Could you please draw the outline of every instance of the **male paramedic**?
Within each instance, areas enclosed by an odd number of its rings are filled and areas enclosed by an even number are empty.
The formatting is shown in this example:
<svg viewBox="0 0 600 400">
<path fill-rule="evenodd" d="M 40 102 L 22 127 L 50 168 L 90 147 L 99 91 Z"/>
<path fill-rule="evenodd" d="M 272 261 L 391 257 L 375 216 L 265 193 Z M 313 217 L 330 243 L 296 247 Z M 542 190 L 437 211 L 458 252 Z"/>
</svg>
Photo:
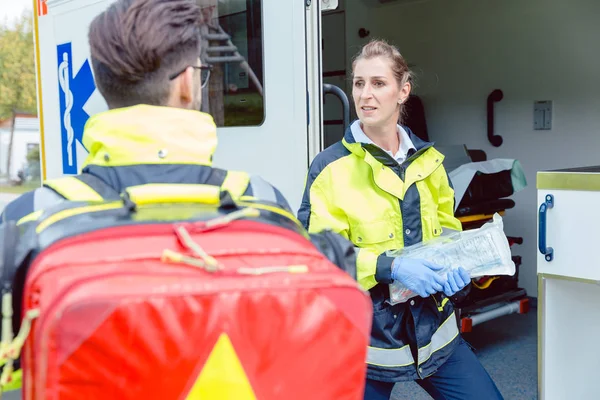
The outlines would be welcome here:
<svg viewBox="0 0 600 400">
<path fill-rule="evenodd" d="M 234 184 L 240 185 L 240 174 L 213 168 L 211 162 L 217 144 L 216 127 L 211 116 L 200 111 L 202 89 L 209 80 L 211 66 L 200 62 L 201 10 L 197 2 L 190 0 L 118 0 L 93 20 L 89 29 L 89 45 L 96 86 L 108 105 L 109 110 L 92 116 L 85 125 L 82 142 L 90 153 L 76 182 L 68 187 L 49 181 L 41 188 L 24 194 L 6 207 L 0 221 L 18 220 L 32 213 L 73 197 L 77 201 L 77 193 L 93 189 L 105 198 L 106 192 L 122 193 L 127 187 L 155 183 L 206 184 L 227 188 Z M 260 177 L 247 175 L 242 181 L 242 194 L 278 204 L 289 210 L 288 203 L 279 191 Z"/>
</svg>

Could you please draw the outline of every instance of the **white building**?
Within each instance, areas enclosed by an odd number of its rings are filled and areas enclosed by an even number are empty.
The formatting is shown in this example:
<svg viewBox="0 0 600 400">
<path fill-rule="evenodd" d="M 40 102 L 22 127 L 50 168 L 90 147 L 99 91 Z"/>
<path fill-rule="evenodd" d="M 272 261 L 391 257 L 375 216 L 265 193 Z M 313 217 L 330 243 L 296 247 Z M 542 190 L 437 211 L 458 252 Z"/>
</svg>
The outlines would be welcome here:
<svg viewBox="0 0 600 400">
<path fill-rule="evenodd" d="M 37 117 L 22 115 L 17 116 L 15 123 L 15 129 L 12 150 L 12 155 L 9 176 L 11 180 L 17 179 L 19 170 L 24 170 L 28 175 L 32 174 L 30 170 L 32 166 L 28 165 L 27 158 L 28 152 L 39 147 L 40 143 L 40 136 L 39 121 Z M 0 122 L 0 179 L 6 179 L 7 175 L 7 168 L 9 145 L 10 141 L 11 123 L 12 119 L 7 119 L 4 123 Z"/>
</svg>

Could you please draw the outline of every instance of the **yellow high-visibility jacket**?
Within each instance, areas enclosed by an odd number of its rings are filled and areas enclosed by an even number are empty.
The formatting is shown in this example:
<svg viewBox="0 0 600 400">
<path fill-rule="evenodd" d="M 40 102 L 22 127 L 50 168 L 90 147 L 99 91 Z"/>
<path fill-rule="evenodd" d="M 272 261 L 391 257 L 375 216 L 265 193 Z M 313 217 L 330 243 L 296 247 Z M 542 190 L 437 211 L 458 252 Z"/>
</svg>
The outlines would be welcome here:
<svg viewBox="0 0 600 400">
<path fill-rule="evenodd" d="M 374 308 L 372 335 L 367 361 L 369 378 L 387 381 L 413 380 L 430 376 L 450 356 L 459 338 L 453 307 L 442 292 L 427 298 L 416 297 L 407 302 L 390 306 L 388 302 L 392 258 L 385 255 L 386 251 L 429 240 L 442 234 L 443 229 L 461 230 L 461 224 L 454 216 L 454 193 L 442 163 L 444 157 L 429 143 L 421 140 L 405 127 L 416 149 L 409 153 L 407 160 L 401 164 L 375 145 L 355 142 L 351 129 L 347 130 L 343 140 L 322 151 L 311 164 L 299 216 L 301 221 L 310 232 L 318 232 L 325 229 L 333 230 L 353 242 L 357 249 L 357 278 L 362 287 L 370 292 Z M 414 360 L 413 354 L 418 354 L 418 361 Z"/>
<path fill-rule="evenodd" d="M 288 210 L 289 206 L 283 195 L 274 187 L 258 176 L 245 176 L 241 173 L 233 173 L 212 167 L 212 160 L 217 144 L 216 126 L 211 115 L 198 111 L 147 105 L 139 105 L 111 110 L 94 115 L 87 121 L 83 134 L 83 143 L 89 152 L 81 174 L 77 178 L 88 184 L 90 176 L 106 185 L 118 195 L 128 187 L 141 185 L 167 183 L 192 184 L 205 184 L 228 187 L 242 184 L 233 180 L 246 179 L 246 184 L 242 189 L 244 196 L 250 196 L 275 203 Z M 78 183 L 76 179 L 70 179 L 66 185 L 63 179 L 56 181 L 45 181 L 43 187 L 24 194 L 6 206 L 0 221 L 19 220 L 69 198 L 73 200 L 98 200 L 108 193 L 96 194 L 83 184 Z"/>
</svg>

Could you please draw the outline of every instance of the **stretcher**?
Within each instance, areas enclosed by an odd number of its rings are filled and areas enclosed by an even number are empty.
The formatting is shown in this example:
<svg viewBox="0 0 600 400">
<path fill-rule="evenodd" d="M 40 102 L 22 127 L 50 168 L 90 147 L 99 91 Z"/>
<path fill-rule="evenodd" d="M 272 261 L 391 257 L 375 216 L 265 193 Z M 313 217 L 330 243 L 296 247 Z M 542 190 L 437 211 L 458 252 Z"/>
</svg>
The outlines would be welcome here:
<svg viewBox="0 0 600 400">
<path fill-rule="evenodd" d="M 516 269 L 515 276 L 490 276 L 472 280 L 472 285 L 464 296 L 458 296 L 455 302 L 455 307 L 460 329 L 464 333 L 472 331 L 474 326 L 505 315 L 516 313 L 524 314 L 529 311 L 530 305 L 526 290 L 518 286 L 519 271 L 522 261 L 520 256 L 516 255 L 512 257 Z M 456 209 L 455 215 L 461 222 L 464 230 L 479 228 L 484 224 L 492 219 L 494 212 L 504 216 L 508 210 L 515 206 L 515 201 L 506 198 L 486 199 L 478 203 L 472 200 L 478 196 L 471 196 L 471 198 L 461 202 Z M 484 179 L 472 180 L 471 185 L 493 185 L 495 180 L 503 180 L 497 185 L 504 188 L 504 194 L 512 194 L 510 181 L 511 177 L 510 171 L 491 176 L 478 175 Z M 507 236 L 510 246 L 523 244 L 523 238 Z M 479 151 L 468 155 L 476 154 L 479 161 L 485 161 L 485 153 Z M 486 193 L 485 188 L 480 188 L 471 191 L 477 193 Z M 480 199 L 485 196 L 479 195 Z"/>
</svg>

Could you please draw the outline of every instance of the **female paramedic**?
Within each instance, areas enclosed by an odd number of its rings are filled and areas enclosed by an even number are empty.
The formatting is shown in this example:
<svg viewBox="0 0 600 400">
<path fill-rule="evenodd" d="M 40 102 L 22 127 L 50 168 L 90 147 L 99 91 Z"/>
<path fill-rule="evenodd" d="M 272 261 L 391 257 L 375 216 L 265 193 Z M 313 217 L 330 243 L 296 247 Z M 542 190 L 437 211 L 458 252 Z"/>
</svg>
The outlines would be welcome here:
<svg viewBox="0 0 600 400">
<path fill-rule="evenodd" d="M 460 230 L 462 224 L 453 216 L 454 194 L 442 163 L 443 157 L 432 145 L 419 139 L 406 127 L 397 124 L 402 114 L 403 106 L 411 90 L 411 75 L 406 62 L 397 49 L 383 41 L 373 41 L 364 46 L 353 62 L 353 98 L 358 118 L 347 130 L 343 139 L 320 153 L 310 166 L 299 218 L 311 233 L 329 229 L 351 240 L 357 249 L 357 278 L 362 287 L 370 292 L 374 308 L 371 337 L 367 360 L 366 400 L 389 399 L 395 382 L 414 380 L 435 399 L 503 399 L 496 386 L 459 333 L 452 303 L 448 300 L 471 280 L 462 268 L 444 278 L 435 273 L 441 267 L 425 260 L 419 260 L 387 257 L 384 252 L 431 239 L 442 234 L 443 230 Z M 397 280 L 419 295 L 404 303 L 389 305 L 389 284 Z"/>
</svg>

